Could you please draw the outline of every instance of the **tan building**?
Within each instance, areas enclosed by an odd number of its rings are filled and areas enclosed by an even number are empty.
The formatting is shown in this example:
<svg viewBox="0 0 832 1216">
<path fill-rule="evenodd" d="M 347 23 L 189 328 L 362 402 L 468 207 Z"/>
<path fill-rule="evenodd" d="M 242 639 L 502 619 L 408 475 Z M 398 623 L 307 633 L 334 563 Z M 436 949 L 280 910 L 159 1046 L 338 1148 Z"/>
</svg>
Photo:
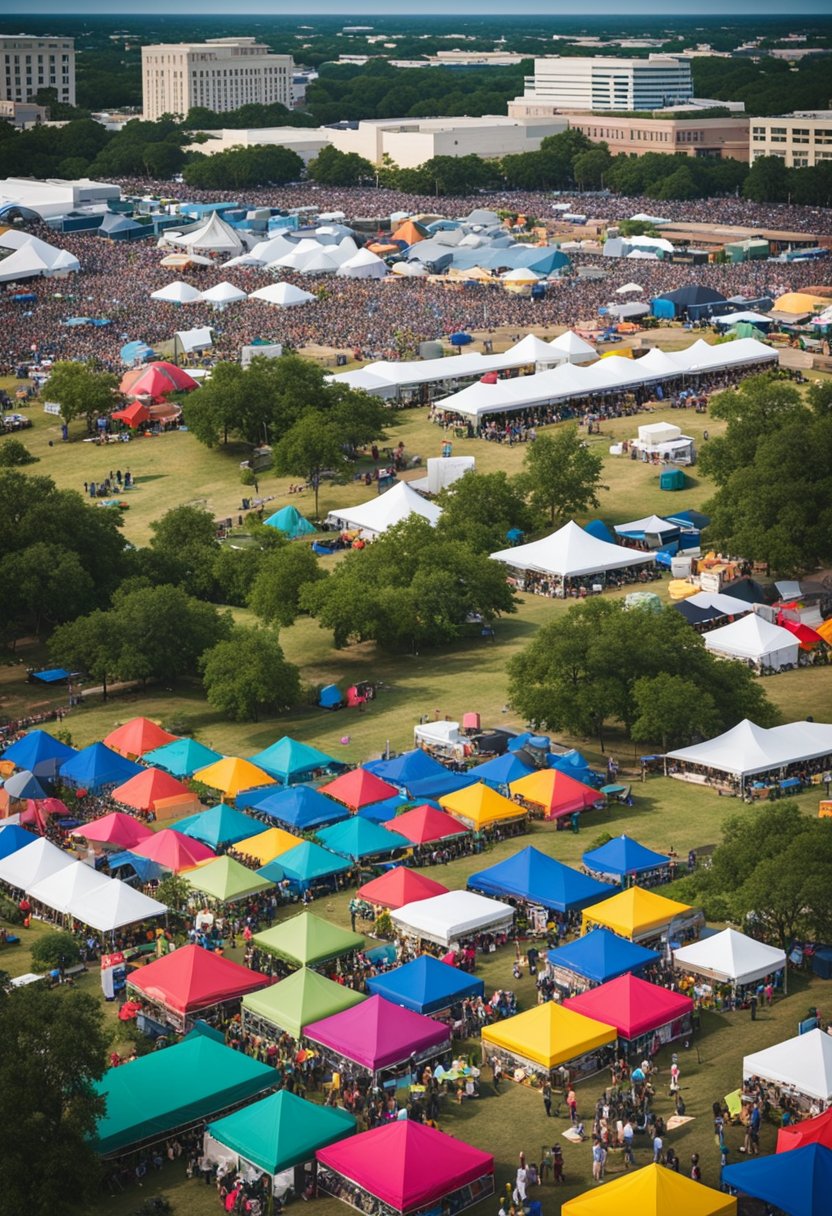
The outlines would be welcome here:
<svg viewBox="0 0 832 1216">
<path fill-rule="evenodd" d="M 799 112 L 784 116 L 755 118 L 751 119 L 750 140 L 750 159 L 752 163 L 756 158 L 764 156 L 776 156 L 784 159 L 788 168 L 812 167 L 823 161 L 832 160 L 832 110 Z"/>
<path fill-rule="evenodd" d="M 61 37 L 18 35 L 0 37 L 0 98 L 15 102 L 28 102 L 41 89 L 54 89 L 61 103 L 74 105 L 76 100 L 75 77 L 75 48 L 73 39 Z"/>
<path fill-rule="evenodd" d="M 142 47 L 143 117 L 152 122 L 167 113 L 183 117 L 192 107 L 201 106 L 218 113 L 233 111 L 244 105 L 279 103 L 290 109 L 294 64 L 291 56 L 272 54 L 268 47 L 252 38 L 206 40 L 202 43 L 159 44 Z"/>
<path fill-rule="evenodd" d="M 325 128 L 311 128 L 281 127 L 280 128 L 224 129 L 202 130 L 193 134 L 208 136 L 207 142 L 194 142 L 186 150 L 211 155 L 242 147 L 282 146 L 295 152 L 307 163 L 330 143 L 330 131 Z"/>
<path fill-rule="evenodd" d="M 747 162 L 749 158 L 748 144 L 749 118 L 733 117 L 702 119 L 616 117 L 601 115 L 581 115 L 569 114 L 569 126 L 582 132 L 594 142 L 606 142 L 612 154 L 642 155 L 652 152 L 667 154 L 683 154 L 693 157 L 729 158 Z"/>
<path fill-rule="evenodd" d="M 0 99 L 0 120 L 8 122 L 17 128 L 22 128 L 32 125 L 38 125 L 47 121 L 48 115 L 47 108 L 32 102 L 18 102 Z"/>
<path fill-rule="evenodd" d="M 539 122 L 527 122 L 503 116 L 455 117 L 423 119 L 379 119 L 360 122 L 356 128 L 334 128 L 328 131 L 331 144 L 343 152 L 353 152 L 378 165 L 386 155 L 401 168 L 415 168 L 437 156 L 461 157 L 472 153 L 488 160 L 511 154 L 539 150 L 543 138 L 567 130 L 568 123 L 564 117 L 549 118 Z"/>
</svg>

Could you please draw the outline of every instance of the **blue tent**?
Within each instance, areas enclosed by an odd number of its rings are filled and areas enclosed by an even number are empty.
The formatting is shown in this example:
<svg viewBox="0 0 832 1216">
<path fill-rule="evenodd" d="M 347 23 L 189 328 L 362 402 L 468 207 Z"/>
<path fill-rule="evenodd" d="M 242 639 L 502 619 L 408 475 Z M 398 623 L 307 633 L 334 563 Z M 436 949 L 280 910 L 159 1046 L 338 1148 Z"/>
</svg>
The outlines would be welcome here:
<svg viewBox="0 0 832 1216">
<path fill-rule="evenodd" d="M 282 881 L 287 878 L 294 888 L 303 891 L 315 882 L 349 870 L 351 866 L 351 862 L 310 841 L 304 841 L 280 855 L 275 861 L 257 871 L 262 876 L 274 881 Z M 275 866 L 279 867 L 283 874 L 283 879 L 276 879 L 272 872 Z"/>
<path fill-rule="evenodd" d="M 267 830 L 266 825 L 242 813 L 233 807 L 220 803 L 195 816 L 189 817 L 185 826 L 180 822 L 175 825 L 176 830 L 213 848 L 231 845 Z"/>
<path fill-rule="evenodd" d="M 61 667 L 57 668 L 46 669 L 32 673 L 32 678 L 42 683 L 51 684 L 57 684 L 69 679 L 71 675 L 70 671 Z"/>
<path fill-rule="evenodd" d="M 327 849 L 354 860 L 366 857 L 387 855 L 396 850 L 410 848 L 410 842 L 400 835 L 366 819 L 356 815 L 347 820 L 322 829 L 316 833 L 318 841 Z M 285 854 L 281 854 L 281 864 L 285 866 Z"/>
<path fill-rule="evenodd" d="M 617 543 L 615 535 L 607 525 L 600 519 L 595 519 L 584 525 L 584 530 L 590 535 L 607 543 Z"/>
<path fill-rule="evenodd" d="M 187 778 L 200 769 L 222 758 L 221 754 L 190 738 L 181 738 L 145 754 L 143 758 L 146 764 L 161 768 L 179 778 Z"/>
<path fill-rule="evenodd" d="M 240 794 L 235 801 L 238 806 L 248 806 L 291 831 L 302 831 L 337 822 L 350 817 L 347 808 L 308 786 L 300 785 L 274 791 L 274 787 L 269 787 L 256 798 L 241 803 Z"/>
<path fill-rule="evenodd" d="M 3 784 L 4 791 L 12 798 L 40 800 L 47 797 L 47 793 L 36 776 L 26 769 L 13 773 Z"/>
<path fill-rule="evenodd" d="M 143 767 L 126 759 L 102 743 L 97 742 L 80 751 L 59 767 L 60 779 L 67 784 L 83 787 L 93 792 L 97 792 L 106 787 L 113 787 L 144 771 Z"/>
<path fill-rule="evenodd" d="M 339 707 L 345 703 L 345 697 L 339 688 L 334 684 L 330 684 L 321 689 L 318 700 L 318 707 L 329 709 L 334 709 Z"/>
<path fill-rule="evenodd" d="M 7 857 L 35 841 L 38 838 L 17 824 L 11 824 L 0 829 L 0 859 Z"/>
<path fill-rule="evenodd" d="M 374 760 L 366 763 L 363 767 L 389 783 L 407 789 L 411 782 L 438 776 L 443 778 L 449 771 L 439 761 L 421 749 L 413 749 L 393 758 Z"/>
<path fill-rule="evenodd" d="M 299 779 L 315 770 L 331 768 L 339 763 L 335 759 L 313 747 L 284 736 L 269 747 L 249 757 L 250 762 L 258 766 L 272 776 L 287 784 L 294 779 Z"/>
<path fill-rule="evenodd" d="M 280 509 L 265 520 L 265 524 L 285 534 L 291 539 L 296 539 L 316 533 L 318 529 L 300 514 L 296 507 L 292 505 L 287 505 Z"/>
<path fill-rule="evenodd" d="M 669 517 L 665 517 L 670 523 L 675 524 L 684 529 L 693 529 L 700 532 L 711 523 L 710 517 L 696 510 L 691 509 L 680 511 Z"/>
<path fill-rule="evenodd" d="M 403 808 L 412 805 L 412 801 L 403 795 L 397 795 L 379 802 L 370 804 L 358 809 L 357 815 L 372 822 L 384 824 L 393 820 Z"/>
<path fill-rule="evenodd" d="M 659 954 L 620 937 L 605 928 L 599 928 L 557 949 L 548 951 L 547 957 L 554 966 L 570 971 L 595 984 L 601 984 L 628 972 L 636 972 L 659 959 Z"/>
<path fill-rule="evenodd" d="M 530 774 L 533 770 L 519 759 L 512 752 L 508 751 L 503 754 L 474 767 L 470 772 L 478 780 L 495 789 L 508 786 L 512 782 Z"/>
<path fill-rule="evenodd" d="M 471 772 L 459 773 L 447 770 L 442 774 L 417 780 L 410 783 L 407 787 L 407 791 L 413 801 L 420 801 L 440 798 L 448 794 L 464 789 L 477 782 L 478 778 L 473 776 Z"/>
<path fill-rule="evenodd" d="M 613 894 L 613 888 L 578 872 L 531 846 L 527 847 L 492 867 L 469 876 L 467 887 L 491 895 L 516 897 L 561 913 L 580 910 Z"/>
<path fill-rule="evenodd" d="M 521 750 L 527 746 L 548 753 L 551 746 L 551 739 L 547 736 L 541 736 L 535 735 L 529 732 L 524 732 L 509 739 L 508 746 L 508 752 L 516 752 Z"/>
<path fill-rule="evenodd" d="M 667 855 L 652 851 L 626 835 L 621 835 L 596 849 L 584 854 L 582 859 L 586 868 L 595 872 L 617 876 L 622 879 L 629 875 L 642 873 L 670 865 Z"/>
<path fill-rule="evenodd" d="M 548 755 L 548 767 L 563 772 L 577 780 L 590 785 L 599 785 L 601 779 L 594 773 L 585 757 L 574 748 L 561 755 Z"/>
<path fill-rule="evenodd" d="M 482 980 L 448 965 L 429 955 L 422 955 L 408 963 L 393 970 L 367 980 L 367 988 L 371 995 L 378 995 L 395 1004 L 421 1014 L 430 1015 L 449 1008 L 454 1004 L 466 998 L 484 996 L 484 984 Z"/>
<path fill-rule="evenodd" d="M 818 1143 L 813 1143 L 800 1148 L 723 1167 L 721 1178 L 723 1183 L 742 1193 L 762 1200 L 790 1216 L 828 1216 L 832 1191 L 832 1150 Z"/>
<path fill-rule="evenodd" d="M 25 769 L 40 777 L 50 778 L 55 776 L 60 765 L 76 754 L 75 749 L 54 738 L 43 730 L 35 730 L 24 736 L 7 748 L 3 754 L 3 759 L 13 762 L 16 767 Z"/>
<path fill-rule="evenodd" d="M 123 363 L 128 366 L 143 363 L 154 356 L 155 352 L 147 343 L 141 340 L 134 340 L 122 346 L 120 352 L 120 357 Z"/>
<path fill-rule="evenodd" d="M 135 854 L 129 851 L 123 851 L 107 857 L 110 876 L 119 877 L 124 881 L 130 882 L 133 877 L 137 877 L 141 883 L 145 883 L 162 879 L 166 873 L 158 863 L 139 854 Z"/>
<path fill-rule="evenodd" d="M 457 332 L 451 335 L 450 340 L 451 345 L 459 347 L 470 344 L 474 341 L 473 337 L 471 335 L 464 332 Z"/>
</svg>

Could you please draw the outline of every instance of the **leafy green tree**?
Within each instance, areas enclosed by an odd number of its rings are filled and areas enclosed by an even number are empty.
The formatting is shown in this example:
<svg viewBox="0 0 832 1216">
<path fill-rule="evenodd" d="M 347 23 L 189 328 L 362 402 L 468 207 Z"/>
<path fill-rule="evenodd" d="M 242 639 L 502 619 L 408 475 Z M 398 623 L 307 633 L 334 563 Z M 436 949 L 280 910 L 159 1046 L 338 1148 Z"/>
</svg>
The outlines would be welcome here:
<svg viewBox="0 0 832 1216">
<path fill-rule="evenodd" d="M 39 458 L 33 455 L 20 440 L 9 438 L 0 443 L 0 468 L 22 467 L 38 462 Z"/>
<path fill-rule="evenodd" d="M 521 483 L 536 511 L 547 513 L 552 524 L 558 521 L 565 522 L 599 503 L 598 493 L 603 465 L 602 457 L 591 451 L 581 438 L 576 425 L 569 425 L 539 435 L 526 452 Z"/>
<path fill-rule="evenodd" d="M 293 624 L 300 610 L 300 598 L 304 587 L 325 577 L 325 573 L 311 548 L 291 543 L 279 548 L 265 556 L 251 588 L 248 604 L 264 623 L 286 626 Z"/>
<path fill-rule="evenodd" d="M 631 734 L 635 741 L 661 744 L 662 753 L 671 747 L 691 744 L 695 739 L 711 737 L 719 731 L 720 718 L 713 697 L 695 682 L 680 675 L 673 675 L 664 672 L 652 677 L 643 677 L 635 682 L 632 690 L 634 709 L 637 715 L 632 725 Z"/>
<path fill-rule="evenodd" d="M 91 577 L 84 568 L 78 554 L 61 546 L 44 543 L 36 543 L 6 557 L 3 567 L 3 578 L 0 584 L 0 614 L 8 623 L 17 622 L 18 635 L 28 628 L 38 635 L 44 622 L 52 625 L 69 620 L 92 609 L 95 603 L 95 587 Z"/>
<path fill-rule="evenodd" d="M 191 593 L 205 599 L 212 598 L 215 587 L 214 568 L 220 547 L 216 534 L 216 527 L 211 513 L 199 507 L 183 505 L 171 509 L 151 525 L 151 546 L 156 552 L 169 560 L 178 564 L 183 584 Z"/>
<path fill-rule="evenodd" d="M 770 156 L 756 157 L 744 182 L 743 193 L 746 198 L 756 202 L 782 203 L 787 201 L 790 191 L 791 174 L 782 157 Z"/>
<path fill-rule="evenodd" d="M 437 525 L 437 535 L 464 542 L 477 552 L 489 553 L 506 545 L 506 535 L 509 530 L 518 528 L 525 533 L 534 529 L 535 520 L 516 478 L 511 478 L 503 471 L 482 474 L 470 471 L 439 494 L 437 501 L 444 511 Z"/>
<path fill-rule="evenodd" d="M 68 426 L 76 417 L 85 416 L 90 420 L 95 414 L 107 415 L 116 403 L 114 394 L 118 386 L 118 378 L 111 373 L 95 371 L 88 364 L 60 361 L 53 365 L 47 388 L 49 399 L 54 401 L 61 407 L 61 418 Z"/>
<path fill-rule="evenodd" d="M 275 633 L 269 630 L 237 627 L 228 640 L 219 642 L 204 654 L 201 663 L 204 687 L 210 704 L 227 718 L 236 721 L 257 721 L 262 712 L 276 713 L 287 709 L 298 702 L 300 695 L 300 678 L 298 668 L 287 661 Z"/>
<path fill-rule="evenodd" d="M 304 477 L 313 487 L 315 496 L 315 517 L 319 512 L 319 492 L 322 473 L 331 471 L 335 476 L 344 474 L 348 466 L 343 450 L 342 432 L 339 426 L 318 412 L 311 412 L 304 415 L 287 430 L 274 450 L 275 464 L 277 471 L 284 474 Z"/>
<path fill-rule="evenodd" d="M 175 683 L 181 676 L 196 674 L 201 656 L 220 641 L 229 637 L 232 625 L 230 614 L 218 612 L 216 608 L 191 597 L 180 587 L 163 585 L 118 592 L 113 598 L 113 609 L 109 615 L 118 622 L 120 637 L 113 661 L 115 672 L 123 679 L 158 679 Z"/>
<path fill-rule="evenodd" d="M 700 466 L 703 472 L 722 486 L 732 473 L 753 463 L 759 445 L 768 435 L 788 423 L 806 420 L 806 411 L 799 390 L 793 385 L 764 374 L 747 378 L 735 389 L 730 389 L 716 395 L 711 406 L 712 417 L 727 422 L 725 433 L 709 441 L 700 454 Z"/>
<path fill-rule="evenodd" d="M 267 548 L 257 543 L 252 543 L 241 546 L 225 544 L 221 545 L 214 561 L 212 572 L 217 600 L 225 604 L 242 607 L 248 603 L 249 595 L 267 558 L 273 550 L 271 546 Z M 274 534 L 278 542 L 273 549 L 280 549 L 282 537 L 273 529 L 266 530 Z"/>
<path fill-rule="evenodd" d="M 39 971 L 45 972 L 60 968 L 66 968 L 77 964 L 81 958 L 78 944 L 72 933 L 65 931 L 51 931 L 36 940 L 31 949 L 32 964 Z"/>
<path fill-rule="evenodd" d="M 307 171 L 310 178 L 322 185 L 343 187 L 354 186 L 373 181 L 375 176 L 374 166 L 366 159 L 355 153 L 345 153 L 332 146 L 327 146 L 321 150 L 315 158 L 310 161 Z"/>
<path fill-rule="evenodd" d="M 107 700 L 108 686 L 119 674 L 117 653 L 121 638 L 120 626 L 111 613 L 97 610 L 89 614 L 78 617 L 56 628 L 49 641 L 49 653 L 54 661 L 72 671 L 85 672 L 95 681 L 101 685 L 103 699 Z"/>
<path fill-rule="evenodd" d="M 604 177 L 610 166 L 612 159 L 606 144 L 595 145 L 592 149 L 575 155 L 571 167 L 580 190 L 595 190 L 602 189 L 604 184 Z"/>
</svg>

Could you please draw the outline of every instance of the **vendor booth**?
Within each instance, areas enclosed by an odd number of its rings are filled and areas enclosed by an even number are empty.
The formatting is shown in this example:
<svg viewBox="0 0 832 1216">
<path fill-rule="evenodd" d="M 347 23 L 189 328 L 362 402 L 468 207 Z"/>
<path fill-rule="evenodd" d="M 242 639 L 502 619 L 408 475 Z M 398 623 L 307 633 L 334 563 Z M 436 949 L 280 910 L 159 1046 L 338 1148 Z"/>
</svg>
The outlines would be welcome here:
<svg viewBox="0 0 832 1216">
<path fill-rule="evenodd" d="M 561 1210 L 563 1216 L 615 1216 L 637 1212 L 639 1216 L 737 1216 L 737 1199 L 729 1196 L 673 1171 L 660 1164 L 651 1164 L 608 1182 L 598 1189 L 586 1192 L 564 1203 Z"/>
<path fill-rule="evenodd" d="M 467 884 L 470 889 L 489 895 L 519 900 L 530 907 L 530 928 L 544 933 L 553 912 L 565 917 L 569 912 L 576 912 L 609 896 L 614 888 L 586 876 L 529 845 L 513 856 L 487 869 L 471 875 Z M 535 909 L 539 909 L 543 916 L 533 914 Z"/>
<path fill-rule="evenodd" d="M 15 891 L 25 891 L 41 880 L 72 864 L 72 856 L 59 848 L 45 837 L 33 838 L 32 842 L 0 859 L 0 882 Z"/>
<path fill-rule="evenodd" d="M 266 865 L 303 842 L 301 837 L 278 827 L 268 827 L 263 831 L 259 831 L 235 843 L 233 850 L 236 855 L 246 859 L 247 863 L 258 867 Z"/>
<path fill-rule="evenodd" d="M 641 943 L 659 943 L 669 947 L 697 937 L 705 920 L 700 909 L 694 908 L 637 886 L 634 886 L 592 906 L 582 914 L 582 934 L 595 927 L 607 928 L 627 939 Z"/>
<path fill-rule="evenodd" d="M 358 897 L 374 905 L 394 910 L 419 901 L 448 893 L 448 888 L 426 876 L 403 866 L 397 866 L 361 886 L 357 893 Z"/>
<path fill-rule="evenodd" d="M 797 1111 L 821 1113 L 832 1103 L 832 1037 L 816 1028 L 770 1048 L 744 1057 L 743 1064 L 743 1080 L 756 1079 L 763 1082 L 773 1105 L 778 1106 L 782 1096 Z"/>
<path fill-rule="evenodd" d="M 547 954 L 550 969 L 556 986 L 567 995 L 584 991 L 628 973 L 637 973 L 659 960 L 660 955 L 605 928 L 597 928 Z"/>
<path fill-rule="evenodd" d="M 162 768 L 180 778 L 190 777 L 195 772 L 221 759 L 221 755 L 192 738 L 183 738 L 157 748 L 143 756 L 144 762 Z"/>
<path fill-rule="evenodd" d="M 670 861 L 667 855 L 650 850 L 626 835 L 621 835 L 599 847 L 584 854 L 582 860 L 587 873 L 600 881 L 617 884 L 624 887 L 633 882 L 644 888 L 649 887 L 668 881 L 670 874 Z"/>
<path fill-rule="evenodd" d="M 146 753 L 176 741 L 178 737 L 145 717 L 134 717 L 107 735 L 103 741 L 105 745 L 125 756 L 136 758 L 142 757 Z"/>
<path fill-rule="evenodd" d="M 571 521 L 557 531 L 542 539 L 496 552 L 491 554 L 492 559 L 499 561 L 511 569 L 520 590 L 544 589 L 543 582 L 547 581 L 556 592 L 562 594 L 572 581 L 592 576 L 599 585 L 603 585 L 609 572 L 640 566 L 652 566 L 655 562 L 654 554 L 630 549 L 600 540 L 588 533 L 575 522 Z"/>
<path fill-rule="evenodd" d="M 778 1130 L 776 1153 L 784 1153 L 811 1143 L 819 1143 L 832 1150 L 832 1106 L 823 1113 L 813 1118 L 783 1127 Z"/>
<path fill-rule="evenodd" d="M 272 821 L 278 826 L 293 832 L 307 831 L 346 819 L 350 813 L 345 806 L 326 797 L 311 787 L 301 785 L 280 789 L 275 792 L 253 792 L 253 796 L 242 795 L 238 800 L 239 805 L 246 806 Z"/>
<path fill-rule="evenodd" d="M 36 777 L 51 779 L 55 777 L 61 765 L 76 755 L 76 750 L 41 730 L 35 730 L 26 734 L 6 748 L 2 755 L 3 761 L 12 763 L 16 768 L 32 772 Z"/>
<path fill-rule="evenodd" d="M 221 803 L 176 824 L 176 830 L 215 849 L 231 846 L 256 834 L 267 830 L 267 826 L 261 823 L 233 807 Z"/>
<path fill-rule="evenodd" d="M 101 849 L 129 849 L 153 835 L 152 829 L 132 816 L 123 812 L 112 812 L 86 824 L 82 824 L 73 829 L 71 835 L 85 839 L 88 843 Z"/>
<path fill-rule="evenodd" d="M 766 729 L 746 719 L 723 734 L 703 743 L 668 753 L 665 759 L 667 772 L 671 776 L 698 783 L 727 784 L 743 792 L 752 781 L 768 784 L 790 776 L 793 771 L 800 769 L 813 774 L 818 781 L 823 771 L 832 767 L 832 724 L 805 721 L 793 722 Z"/>
<path fill-rule="evenodd" d="M 424 941 L 448 948 L 452 945 L 476 941 L 482 938 L 505 938 L 512 928 L 514 917 L 514 908 L 507 904 L 467 891 L 452 890 L 445 894 L 406 905 L 391 914 L 395 928 L 405 936 L 418 941 Z"/>
<path fill-rule="evenodd" d="M 529 774 L 511 783 L 510 788 L 512 796 L 541 811 L 545 819 L 560 820 L 569 815 L 587 810 L 597 805 L 603 805 L 606 801 L 605 795 L 592 787 L 581 782 L 557 768 L 546 768 Z"/>
<path fill-rule="evenodd" d="M 316 773 L 332 769 L 337 771 L 341 766 L 334 758 L 309 745 L 285 736 L 269 747 L 248 758 L 251 762 L 285 785 L 306 780 Z"/>
<path fill-rule="evenodd" d="M 595 1074 L 607 1067 L 614 1057 L 617 1037 L 616 1029 L 550 1001 L 510 1018 L 484 1027 L 482 1031 L 482 1054 L 484 1062 L 495 1056 L 501 1061 L 505 1075 L 519 1082 L 529 1082 L 533 1077 L 549 1079 L 561 1086 Z"/>
<path fill-rule="evenodd" d="M 281 959 L 293 969 L 305 966 L 317 968 L 360 949 L 365 945 L 363 936 L 341 928 L 309 912 L 304 912 L 296 916 L 281 922 L 262 932 L 254 935 L 253 940 L 255 946 Z"/>
<path fill-rule="evenodd" d="M 382 780 L 396 786 L 401 790 L 406 790 L 413 781 L 444 774 L 448 771 L 442 764 L 427 752 L 419 748 L 415 748 L 388 759 L 380 759 L 366 763 L 364 767 Z"/>
<path fill-rule="evenodd" d="M 743 990 L 756 988 L 758 983 L 782 970 L 785 978 L 787 967 L 787 955 L 781 950 L 758 941 L 731 928 L 722 931 L 674 951 L 673 964 L 675 970 L 694 979 L 690 986 L 697 999 L 706 1006 L 731 1007 L 743 1002 Z M 726 1002 L 721 999 L 719 985 L 728 988 L 731 1000 Z"/>
<path fill-rule="evenodd" d="M 294 894 L 301 894 L 308 890 L 318 894 L 335 889 L 339 884 L 341 877 L 351 869 L 351 862 L 330 852 L 313 842 L 306 840 L 283 853 L 275 860 L 260 869 L 258 873 L 276 883 L 288 883 L 288 890 Z"/>
<path fill-rule="evenodd" d="M 308 968 L 304 967 L 279 982 L 263 990 L 247 994 L 242 1001 L 242 1022 L 244 1031 L 276 1039 L 285 1031 L 298 1041 L 302 1036 L 307 1025 L 329 1017 L 364 1001 L 367 997 L 353 989 L 329 979 Z"/>
<path fill-rule="evenodd" d="M 565 1007 L 615 1027 L 624 1053 L 634 1059 L 654 1056 L 663 1045 L 691 1035 L 694 1004 L 689 997 L 647 982 L 628 973 L 574 997 L 567 998 L 564 1002 Z"/>
<path fill-rule="evenodd" d="M 396 833 L 406 838 L 413 845 L 417 847 L 434 845 L 438 842 L 451 840 L 470 834 L 470 829 L 452 816 L 427 804 L 423 804 L 396 816 L 393 826 Z"/>
<path fill-rule="evenodd" d="M 343 821 L 318 830 L 315 837 L 325 848 L 354 862 L 370 858 L 392 858 L 393 854 L 400 855 L 411 847 L 409 842 L 394 831 L 356 814 Z"/>
<path fill-rule="evenodd" d="M 97 742 L 78 752 L 59 765 L 60 780 L 66 785 L 86 789 L 94 794 L 118 786 L 144 771 L 141 767 L 107 747 L 103 743 Z"/>
<path fill-rule="evenodd" d="M 409 1120 L 395 1122 L 352 1137 L 318 1152 L 318 1188 L 321 1193 L 340 1199 L 367 1216 L 424 1216 L 441 1211 L 455 1214 L 494 1194 L 494 1156 L 428 1126 Z"/>
<path fill-rule="evenodd" d="M 785 667 L 789 668 L 797 666 L 800 647 L 799 640 L 791 631 L 768 621 L 756 613 L 751 612 L 737 620 L 706 633 L 704 637 L 706 647 L 719 657 L 744 661 L 752 665 L 755 669 L 776 672 Z"/>
<path fill-rule="evenodd" d="M 791 1216 L 828 1216 L 832 1192 L 832 1150 L 819 1144 L 811 1144 L 790 1153 L 756 1158 L 725 1167 L 722 1172 L 722 1183 L 734 1193 L 763 1201 L 768 1212 L 773 1209 Z"/>
<path fill-rule="evenodd" d="M 274 884 L 232 857 L 225 855 L 208 862 L 183 875 L 190 888 L 197 893 L 196 899 L 203 897 L 214 903 L 222 905 L 229 904 L 272 889 Z"/>
<path fill-rule="evenodd" d="M 446 794 L 439 798 L 440 806 L 469 828 L 476 831 L 486 831 L 498 824 L 502 826 L 512 824 L 518 829 L 522 827 L 527 818 L 527 812 L 525 808 L 498 793 L 486 784 L 478 782 L 451 793 Z"/>
<path fill-rule="evenodd" d="M 444 1021 L 448 1019 L 453 1006 L 466 999 L 484 997 L 483 981 L 429 955 L 422 955 L 401 966 L 367 980 L 368 991 L 406 1009 Z"/>
<path fill-rule="evenodd" d="M 398 788 L 365 769 L 360 767 L 342 774 L 319 788 L 319 793 L 344 804 L 350 811 L 355 812 L 365 806 L 394 796 L 399 793 Z"/>
<path fill-rule="evenodd" d="M 269 985 L 270 977 L 260 974 L 196 945 L 186 945 L 142 967 L 127 976 L 127 991 L 147 1009 L 151 1018 L 163 1028 L 170 1028 L 179 1032 L 190 1028 L 196 1019 L 208 1021 L 236 1012 L 244 995 Z"/>
</svg>

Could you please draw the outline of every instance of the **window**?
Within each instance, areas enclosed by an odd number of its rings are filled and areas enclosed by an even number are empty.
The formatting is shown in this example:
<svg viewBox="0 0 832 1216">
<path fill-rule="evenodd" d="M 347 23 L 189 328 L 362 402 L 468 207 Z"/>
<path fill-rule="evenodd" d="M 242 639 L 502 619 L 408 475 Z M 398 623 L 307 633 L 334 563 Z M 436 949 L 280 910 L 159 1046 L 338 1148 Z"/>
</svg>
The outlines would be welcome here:
<svg viewBox="0 0 832 1216">
<path fill-rule="evenodd" d="M 755 142 L 762 142 L 765 140 L 766 132 L 766 128 L 757 126 L 752 129 L 752 136 Z"/>
</svg>

